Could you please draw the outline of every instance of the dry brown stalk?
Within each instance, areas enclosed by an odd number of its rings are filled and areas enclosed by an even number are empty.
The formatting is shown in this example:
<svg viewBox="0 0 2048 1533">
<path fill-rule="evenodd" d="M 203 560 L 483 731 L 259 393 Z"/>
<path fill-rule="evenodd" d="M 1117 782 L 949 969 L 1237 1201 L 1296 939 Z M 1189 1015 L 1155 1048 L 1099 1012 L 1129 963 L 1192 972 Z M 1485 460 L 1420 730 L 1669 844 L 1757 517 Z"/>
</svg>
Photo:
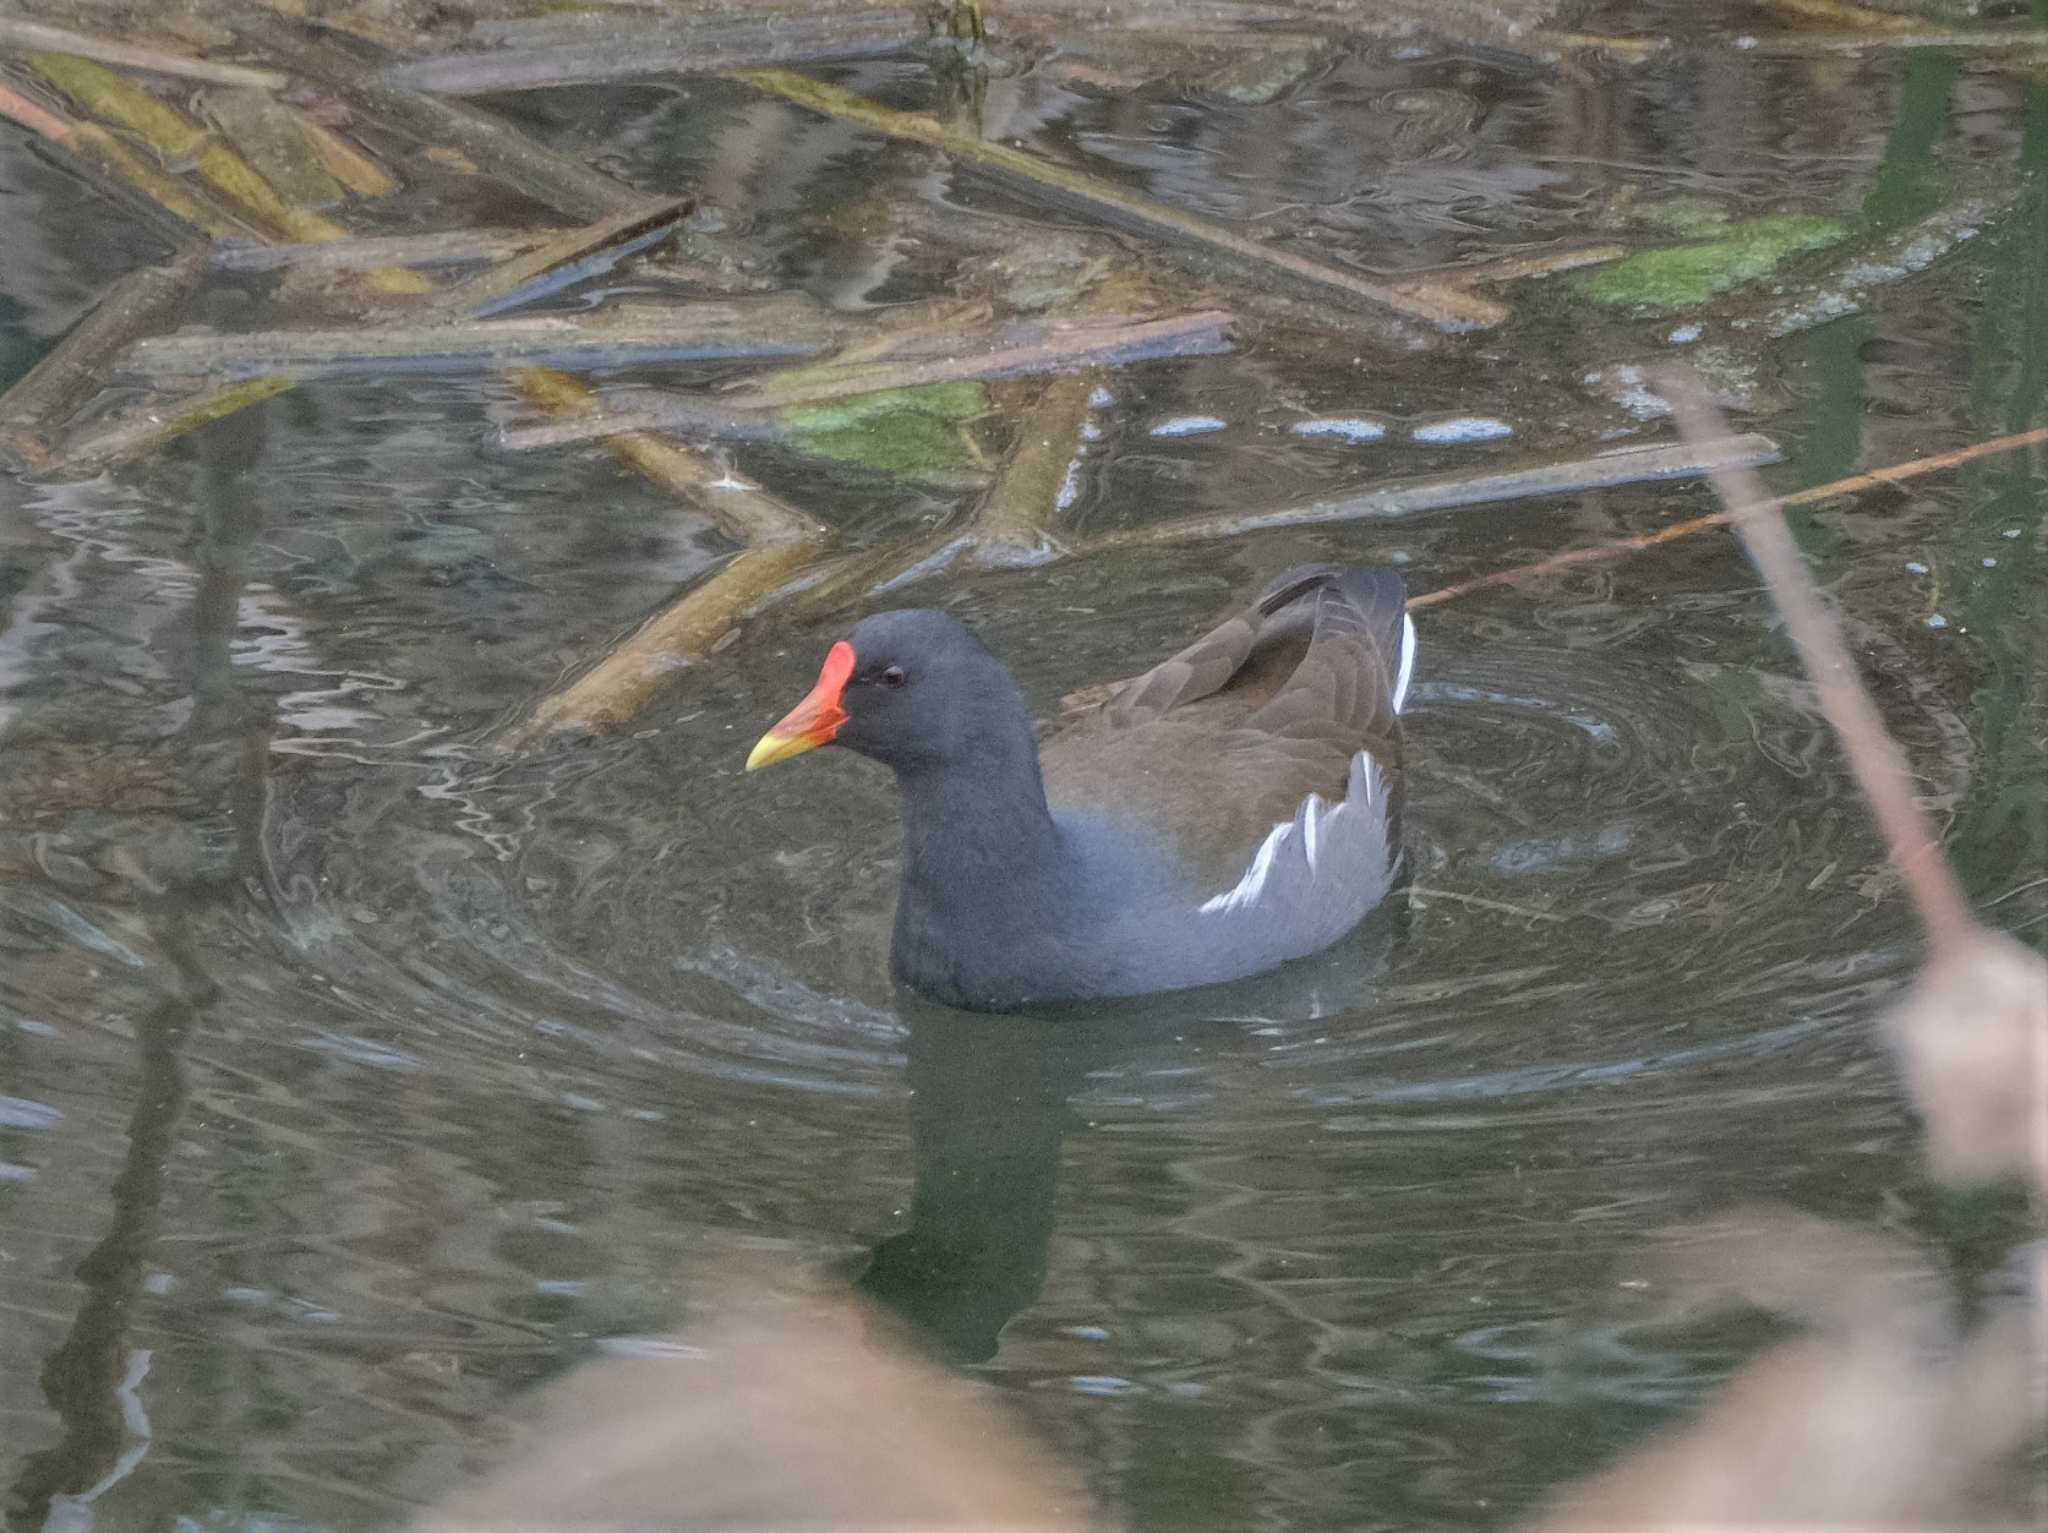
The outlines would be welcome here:
<svg viewBox="0 0 2048 1533">
<path fill-rule="evenodd" d="M 247 88 L 215 88 L 203 93 L 195 104 L 202 117 L 227 145 L 231 145 L 274 191 L 287 207 L 308 211 L 332 208 L 348 197 L 346 186 L 328 171 L 296 115 L 267 90 Z"/>
<path fill-rule="evenodd" d="M 279 91 L 289 83 L 289 77 L 275 71 L 197 59 L 159 49 L 123 43 L 12 17 L 0 17 L 0 50 L 62 53 L 148 72 L 229 85 Z"/>
<path fill-rule="evenodd" d="M 640 391 L 629 402 L 605 400 L 607 408 L 586 418 L 502 432 L 499 442 L 510 451 L 557 447 L 634 430 L 672 430 L 729 436 L 775 435 L 773 411 L 848 397 L 907 389 L 936 383 L 1026 377 L 1166 357 L 1207 354 L 1228 349 L 1226 332 L 1234 317 L 1218 310 L 1129 323 L 1108 320 L 1053 328 L 1029 327 L 1030 338 L 1006 345 L 1015 327 L 984 327 L 945 333 L 949 354 L 900 360 L 872 354 L 889 336 L 861 335 L 822 362 L 771 376 L 764 381 L 711 399 Z"/>
<path fill-rule="evenodd" d="M 326 171 L 358 198 L 375 199 L 391 195 L 399 189 L 399 181 L 377 161 L 336 130 L 293 108 L 292 115 L 299 130 Z"/>
<path fill-rule="evenodd" d="M 917 142 L 1083 212 L 1094 219 L 1157 239 L 1164 249 L 1205 266 L 1223 265 L 1265 283 L 1279 282 L 1353 308 L 1363 307 L 1449 331 L 1488 327 L 1506 319 L 1506 308 L 1472 293 L 1452 292 L 1421 299 L 1386 283 L 1247 238 L 1204 219 L 1022 150 L 960 134 L 929 116 L 897 111 L 835 87 L 786 70 L 737 71 L 733 77 L 759 90 L 893 137 Z"/>
<path fill-rule="evenodd" d="M 46 139 L 67 148 L 76 149 L 78 136 L 76 124 L 27 98 L 0 81 L 0 116 L 4 116 Z"/>
<path fill-rule="evenodd" d="M 181 182 L 165 174 L 97 123 L 79 123 L 30 99 L 0 81 L 0 117 L 7 117 L 34 132 L 61 151 L 76 155 L 89 166 L 112 177 L 116 183 L 136 190 L 151 204 L 190 228 L 217 238 L 245 238 L 252 230 L 190 192 Z"/>
<path fill-rule="evenodd" d="M 288 239 L 325 241 L 345 238 L 347 231 L 318 212 L 290 202 L 233 149 L 218 141 L 191 118 L 95 62 L 70 55 L 42 53 L 28 55 L 27 64 L 45 81 L 97 115 L 143 139 L 168 166 L 190 161 L 197 176 L 267 234 Z M 367 273 L 366 280 L 379 291 L 397 296 L 430 292 L 432 285 L 417 273 L 401 269 L 380 269 Z"/>
<path fill-rule="evenodd" d="M 939 383 L 1025 376 L 1094 365 L 1213 353 L 1229 349 L 1226 333 L 1235 316 L 1222 310 L 1207 311 L 1134 321 L 1107 318 L 1054 327 L 1041 337 L 1006 346 L 999 334 L 988 350 L 973 350 L 980 337 L 964 337 L 963 354 L 908 361 L 825 361 L 793 374 L 774 376 L 720 398 L 728 408 L 762 410 Z"/>
<path fill-rule="evenodd" d="M 736 618 L 813 558 L 825 539 L 822 524 L 756 488 L 735 486 L 721 464 L 653 434 L 637 433 L 613 439 L 612 450 L 621 460 L 703 510 L 747 548 L 578 684 L 542 705 L 526 729 L 544 728 L 580 708 L 589 708 L 592 723 L 607 721 L 606 704 L 596 700 L 605 687 L 613 699 L 649 696 L 678 653 L 702 653 L 730 630 Z M 266 377 L 203 390 L 179 400 L 161 401 L 112 424 L 81 449 L 96 462 L 127 456 L 292 386 L 287 378 Z M 190 122 L 94 65 L 73 58 L 50 67 L 46 72 L 112 109 L 164 151 L 176 144 L 198 149 Z M 229 151 L 217 146 L 202 151 L 201 172 L 223 191 L 258 210 L 262 225 L 313 242 L 340 241 L 347 232 L 327 219 L 286 207 L 266 183 Z M 544 368 L 524 367 L 506 375 L 520 393 L 558 414 L 592 409 L 592 395 L 576 380 Z M 53 114 L 35 110 L 30 124 L 62 144 L 83 142 L 82 129 Z M 431 291 L 430 280 L 400 270 L 386 286 Z"/>
<path fill-rule="evenodd" d="M 1019 416 L 1004 470 L 965 523 L 875 550 L 826 559 L 827 530 L 816 521 L 779 519 L 726 529 L 753 546 L 713 576 L 656 614 L 576 681 L 546 698 L 499 743 L 513 749 L 551 730 L 616 728 L 639 712 L 676 671 L 708 655 L 751 612 L 773 603 L 798 619 L 837 610 L 852 601 L 964 561 L 985 569 L 1037 564 L 1059 555 L 1051 530 L 1060 490 L 1085 422 L 1098 376 L 1086 373 L 1053 380 Z M 717 488 L 695 481 L 693 468 L 672 486 L 716 517 L 761 492 Z M 607 439 L 612 450 L 664 483 L 664 473 L 635 458 L 652 446 L 665 464 L 683 450 L 661 438 L 628 432 Z M 552 383 L 523 391 L 558 413 L 573 413 L 574 403 L 560 386 L 583 387 L 554 374 Z"/>
<path fill-rule="evenodd" d="M 1886 731 L 1774 501 L 1750 473 L 1722 469 L 1713 476 L 1731 522 L 1763 574 L 1816 689 L 1822 713 L 1834 730 L 1883 834 L 1894 867 L 1913 899 L 1930 939 L 1931 958 L 1914 985 L 1882 1020 L 1915 1101 L 1928 1126 L 1930 1160 L 1938 1176 L 1965 1183 L 2012 1173 L 2030 1175 L 2037 1190 L 2048 1196 L 2048 959 L 1979 924 L 1914 794 L 1904 755 Z M 1726 428 L 1698 380 L 1676 371 L 1658 381 L 1686 436 L 1696 439 Z"/>
<path fill-rule="evenodd" d="M 432 313 L 479 318 L 498 313 L 611 269 L 617 262 L 670 236 L 696 206 L 692 197 L 652 201 L 646 206 L 566 232 L 528 252 L 493 267 L 439 295 L 428 308 Z"/>
<path fill-rule="evenodd" d="M 713 518 L 726 533 L 745 545 L 733 559 L 652 617 L 570 685 L 543 698 L 523 720 L 500 739 L 501 748 L 515 748 L 547 732 L 566 728 L 599 729 L 616 727 L 639 712 L 677 669 L 709 653 L 754 606 L 816 560 L 829 538 L 825 525 L 759 489 L 737 480 L 713 459 L 653 433 L 633 432 L 610 437 L 606 446 L 623 462 Z M 507 375 L 521 394 L 550 413 L 572 416 L 596 409 L 596 396 L 577 379 L 548 369 L 526 368 Z"/>
<path fill-rule="evenodd" d="M 280 16 L 266 17 L 244 10 L 233 13 L 229 22 L 240 39 L 291 61 L 294 72 L 325 84 L 353 106 L 360 117 L 413 137 L 431 153 L 452 153 L 481 173 L 580 223 L 594 221 L 641 209 L 652 199 L 568 153 L 546 148 L 509 122 L 465 103 L 383 85 L 355 52 Z M 734 251 L 725 243 L 684 231 L 668 264 L 693 282 L 718 292 L 760 291 L 766 284 L 728 267 Z M 329 12 L 320 22 L 321 33 L 336 30 L 342 16 Z M 396 44 L 409 52 L 432 51 L 424 45 Z"/>
<path fill-rule="evenodd" d="M 755 360 L 816 356 L 845 336 L 845 325 L 799 294 L 670 304 L 614 304 L 583 314 L 472 320 L 433 316 L 417 324 L 408 317 L 378 325 L 225 333 L 190 331 L 138 339 L 121 358 L 122 371 L 149 379 L 266 375 L 302 379 L 375 370 L 469 371 L 530 363 L 599 367 L 627 362 L 714 358 Z"/>
<path fill-rule="evenodd" d="M 960 565 L 982 570 L 1036 566 L 1067 555 L 1056 534 L 1059 497 L 1090 410 L 1089 399 L 1102 379 L 1096 372 L 1052 379 L 1012 413 L 1016 421 L 1011 447 L 1000 474 L 964 521 L 900 543 L 844 556 L 804 574 L 784 589 L 790 618 L 800 621 L 839 611 L 852 604 Z"/>
<path fill-rule="evenodd" d="M 195 247 L 167 265 L 141 268 L 122 279 L 58 345 L 0 397 L 0 428 L 28 462 L 39 467 L 49 461 L 49 442 L 56 431 L 101 383 L 110 360 L 135 337 L 162 324 L 197 284 L 205 265 L 205 252 Z"/>
<path fill-rule="evenodd" d="M 1763 56 L 1799 56 L 1855 53 L 1873 49 L 1896 50 L 1936 49 L 1980 53 L 2011 53 L 2017 55 L 2037 55 L 2048 50 L 2048 28 L 2023 26 L 1956 30 L 1908 29 L 1895 31 L 1791 32 L 1757 37 L 1752 45 Z"/>
<path fill-rule="evenodd" d="M 1392 286 L 1411 293 L 1469 289 L 1474 286 L 1496 284 L 1550 275 L 1617 260 L 1628 254 L 1628 246 L 1605 244 L 1452 267 L 1397 279 Z"/>
<path fill-rule="evenodd" d="M 218 383 L 175 398 L 155 397 L 80 436 L 65 441 L 61 451 L 42 466 L 76 475 L 94 471 L 139 456 L 215 421 L 291 389 L 295 382 L 285 378 L 260 378 L 230 383 Z"/>
<path fill-rule="evenodd" d="M 1534 29 L 1521 34 L 1521 45 L 1531 56 L 1549 58 L 1585 53 L 1597 54 L 1627 64 L 1641 63 L 1660 54 L 1671 46 L 1670 40 L 1661 36 L 1627 37 Z"/>
<path fill-rule="evenodd" d="M 1863 686 L 1836 623 L 1827 611 L 1777 506 L 1753 471 L 1720 466 L 1711 476 L 1734 528 L 1769 585 L 1788 632 L 1816 688 L 1823 714 L 1836 732 L 1938 952 L 1951 949 L 1976 927 L 1964 895 L 1911 791 L 1910 770 Z M 1661 383 L 1684 436 L 1704 442 L 1726 431 L 1725 421 L 1690 374 L 1674 372 Z"/>
<path fill-rule="evenodd" d="M 825 524 L 761 491 L 739 485 L 719 462 L 652 433 L 630 433 L 611 439 L 607 444 L 614 455 L 654 482 L 701 507 L 730 537 L 750 545 L 813 544 L 826 535 Z M 521 368 L 507 375 L 522 396 L 552 413 L 571 415 L 597 407 L 596 395 L 578 379 L 551 369 Z"/>
<path fill-rule="evenodd" d="M 1756 0 L 1762 8 L 1777 14 L 1789 22 L 1804 27 L 1829 28 L 1845 31 L 1902 32 L 1915 30 L 1919 23 L 1909 17 L 1851 4 L 1844 0 Z"/>
<path fill-rule="evenodd" d="M 1740 514 L 1726 509 L 1672 524 L 1653 533 L 1605 541 L 1464 581 L 1410 598 L 1410 608 L 1426 608 L 1487 589 L 1641 551 L 1734 522 L 1738 515 L 1760 514 L 1855 494 L 1870 488 L 1897 484 L 1985 457 L 1993 456 L 2048 442 L 2048 427 L 2040 427 L 1850 476 L 1764 502 Z"/>
<path fill-rule="evenodd" d="M 638 714 L 679 670 L 709 653 L 756 605 L 815 560 L 822 543 L 773 545 L 743 549 L 713 575 L 664 608 L 607 653 L 594 667 L 568 686 L 545 697 L 499 741 L 501 748 L 516 748 L 548 732 L 565 729 L 598 730 L 618 728 Z"/>
<path fill-rule="evenodd" d="M 374 236 L 342 240 L 265 244 L 250 242 L 216 243 L 209 256 L 216 269 L 255 272 L 297 266 L 307 270 L 354 270 L 386 265 L 429 265 L 501 260 L 531 249 L 567 232 L 556 228 L 515 229 L 477 228 L 433 234 Z"/>
</svg>

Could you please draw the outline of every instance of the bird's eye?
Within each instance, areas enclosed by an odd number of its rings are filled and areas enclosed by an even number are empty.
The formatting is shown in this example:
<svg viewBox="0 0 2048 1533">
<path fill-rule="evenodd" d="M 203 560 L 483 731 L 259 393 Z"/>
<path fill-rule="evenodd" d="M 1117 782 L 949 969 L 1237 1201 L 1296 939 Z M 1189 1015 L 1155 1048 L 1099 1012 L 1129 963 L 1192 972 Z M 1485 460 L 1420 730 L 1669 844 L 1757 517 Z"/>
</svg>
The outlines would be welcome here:
<svg viewBox="0 0 2048 1533">
<path fill-rule="evenodd" d="M 880 674 L 880 681 L 885 687 L 898 688 L 904 685 L 907 679 L 905 672 L 900 666 L 892 665 L 884 669 Z"/>
</svg>

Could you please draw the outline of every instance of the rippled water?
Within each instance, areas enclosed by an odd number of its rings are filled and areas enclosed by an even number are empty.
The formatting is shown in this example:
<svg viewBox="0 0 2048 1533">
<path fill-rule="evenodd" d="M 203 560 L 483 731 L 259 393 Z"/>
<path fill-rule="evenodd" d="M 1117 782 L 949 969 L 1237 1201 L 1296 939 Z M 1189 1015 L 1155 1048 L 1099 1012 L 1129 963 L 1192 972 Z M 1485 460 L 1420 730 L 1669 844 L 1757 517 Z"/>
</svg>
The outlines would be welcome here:
<svg viewBox="0 0 2048 1533">
<path fill-rule="evenodd" d="M 1760 1196 L 1967 1245 L 1918 1169 L 1915 1129 L 1868 1022 L 1917 960 L 1916 932 L 1752 571 L 1721 537 L 1429 610 L 1408 717 L 1414 897 L 1334 955 L 1265 981 L 1058 1022 L 960 1016 L 893 996 L 884 969 L 895 855 L 892 793 L 877 768 L 830 754 L 743 779 L 745 747 L 808 683 L 836 627 L 765 623 L 670 690 L 629 735 L 509 757 L 488 742 L 532 700 L 721 556 L 710 526 L 596 452 L 507 455 L 488 440 L 516 412 L 494 381 L 310 385 L 150 461 L 83 484 L 0 481 L 0 1480 L 19 1526 L 388 1526 L 479 1459 L 515 1397 L 604 1339 L 647 1335 L 690 1318 L 698 1278 L 737 1247 L 840 1274 L 921 1322 L 943 1352 L 1001 1385 L 1130 1528 L 1494 1527 L 1700 1397 L 1759 1344 L 1754 1324 L 1679 1324 L 1628 1278 L 1628 1256 L 1659 1227 Z M 1109 102 L 1031 78 L 996 86 L 1007 130 L 1228 221 L 1273 219 L 1360 264 L 1405 268 L 1561 234 L 1623 180 L 1750 201 L 1860 197 L 1908 65 L 1736 62 L 1756 110 L 1708 127 L 1681 63 L 1578 83 L 1513 60 L 1424 47 L 1362 53 L 1261 110 L 1186 99 Z M 1482 463 L 1628 421 L 1575 386 L 1579 357 L 1641 351 L 1657 325 L 1561 339 L 1539 296 L 1516 327 L 1447 356 L 1367 365 L 1286 341 L 1121 376 L 1072 516 L 1091 527 L 1314 494 L 1376 476 Z M 2013 669 L 2039 635 L 2042 479 L 2024 459 L 1809 515 L 1801 529 L 1980 902 L 2039 932 L 2038 848 L 2012 836 Z M 1418 591 L 1707 509 L 1698 486 L 1652 487 L 1093 560 L 925 586 L 1010 660 L 1035 703 L 1131 671 L 1303 558 L 1402 562 Z M 1786 485 L 1994 434 L 2035 408 L 2009 303 L 2021 227 L 1856 318 L 1773 351 L 1756 422 L 1787 445 Z M 915 296 L 916 260 L 864 271 L 797 224 L 850 173 L 915 177 L 927 196 L 1017 210 L 927 160 L 716 84 L 533 96 L 515 105 L 534 129 L 648 186 L 705 183 L 799 281 L 852 303 Z M 158 254 L 136 227 L 0 136 L 0 239 L 27 243 L 0 278 L 0 353 L 17 372 L 115 275 Z M 787 496 L 880 535 L 943 509 L 927 495 L 764 454 L 747 465 Z M 1954 155 L 2011 159 L 2040 88 L 1969 71 L 1954 83 Z M 1414 425 L 1452 415 L 1502 420 L 1516 440 L 1416 442 Z M 1450 146 L 1399 139 L 1400 92 L 1429 92 Z M 921 69 L 887 62 L 841 73 L 865 91 L 913 102 Z M 1290 433 L 1314 415 L 1388 423 L 1381 442 Z"/>
</svg>

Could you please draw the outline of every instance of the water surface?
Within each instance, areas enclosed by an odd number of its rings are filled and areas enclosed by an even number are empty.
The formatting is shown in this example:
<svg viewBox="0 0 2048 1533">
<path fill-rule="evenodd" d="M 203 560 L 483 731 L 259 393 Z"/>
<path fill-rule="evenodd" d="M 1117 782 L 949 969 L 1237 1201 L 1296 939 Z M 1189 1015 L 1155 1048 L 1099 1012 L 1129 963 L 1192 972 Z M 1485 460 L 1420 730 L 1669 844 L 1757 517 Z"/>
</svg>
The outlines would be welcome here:
<svg viewBox="0 0 2048 1533">
<path fill-rule="evenodd" d="M 838 626 L 759 621 L 622 735 L 507 757 L 495 732 L 727 551 L 709 524 L 594 450 L 510 456 L 490 442 L 519 409 L 495 380 L 413 378 L 306 386 L 146 461 L 84 483 L 0 480 L 0 1478 L 15 1527 L 390 1527 L 482 1458 L 521 1392 L 596 1348 L 689 1321 L 705 1274 L 736 1249 L 856 1280 L 1015 1401 L 1130 1529 L 1495 1527 L 1700 1399 L 1763 1342 L 1755 1322 L 1676 1324 L 1626 1263 L 1664 1225 L 1761 1197 L 1966 1247 L 1918 1165 L 1916 1129 L 1869 1023 L 1917 962 L 1916 932 L 1755 575 L 1722 537 L 1430 610 L 1408 716 L 1413 897 L 1330 957 L 1267 982 L 1060 1021 L 963 1017 L 896 997 L 884 972 L 895 857 L 892 792 L 877 768 L 831 753 L 745 779 L 746 746 L 807 686 Z M 1850 213 L 1899 161 L 1897 124 L 1927 109 L 1924 64 L 1689 57 L 1580 79 L 1492 53 L 1424 44 L 1359 50 L 1258 109 L 1164 91 L 1119 100 L 1031 73 L 990 87 L 1002 132 L 1215 217 L 1377 271 L 1481 257 L 1579 233 L 1618 187 Z M 1580 385 L 1584 363 L 1656 353 L 1671 322 L 1593 321 L 1525 289 L 1514 325 L 1441 356 L 1403 357 L 1287 338 L 1119 374 L 1077 478 L 1080 527 L 1253 506 L 1645 427 Z M 2035 934 L 2045 912 L 2025 709 L 2037 705 L 2043 480 L 2024 458 L 1809 512 L 1798 527 L 1980 903 Z M 1647 487 L 926 583 L 1010 662 L 1036 705 L 1146 663 L 1302 559 L 1402 563 L 1419 591 L 1708 509 L 1700 486 Z M 1752 421 L 1786 446 L 1785 486 L 1972 441 L 2038 418 L 2038 204 L 1862 315 L 1769 349 Z M 765 268 L 850 309 L 935 291 L 913 241 L 880 258 L 818 233 L 809 215 L 879 183 L 964 216 L 1031 212 L 936 160 L 711 81 L 499 101 L 535 132 L 651 189 L 695 186 L 740 211 Z M 121 275 L 164 249 L 0 130 L 0 378 L 23 369 Z M 1937 152 L 1956 164 L 2041 163 L 2044 100 L 2015 77 L 1951 62 L 1934 95 Z M 783 495 L 877 540 L 947 512 L 948 496 L 759 449 L 740 462 Z M 930 99 L 922 64 L 881 60 L 833 76 L 899 105 Z M 1450 415 L 1502 420 L 1508 441 L 1416 442 L 1414 425 Z M 1388 422 L 1381 441 L 1295 435 L 1317 415 Z M 1683 21 L 1670 5 L 1626 10 L 1645 27 Z"/>
</svg>

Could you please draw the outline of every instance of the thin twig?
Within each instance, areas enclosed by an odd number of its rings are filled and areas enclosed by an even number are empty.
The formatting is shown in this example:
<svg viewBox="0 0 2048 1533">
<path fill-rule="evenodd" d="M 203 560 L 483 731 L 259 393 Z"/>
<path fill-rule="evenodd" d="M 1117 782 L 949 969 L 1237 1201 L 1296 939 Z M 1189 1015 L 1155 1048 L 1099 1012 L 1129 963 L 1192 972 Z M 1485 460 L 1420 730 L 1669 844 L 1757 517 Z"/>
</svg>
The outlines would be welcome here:
<svg viewBox="0 0 2048 1533">
<path fill-rule="evenodd" d="M 1611 540 L 1555 554 L 1536 561 L 1447 586 L 1410 598 L 1410 608 L 1422 608 L 1454 600 L 1481 590 L 1515 583 L 1585 564 L 1602 562 L 1726 525 L 1733 521 L 1737 513 L 1723 510 L 1685 520 L 1652 533 Z M 1854 475 L 1771 500 L 1755 508 L 1758 512 L 1789 508 L 1858 493 L 1870 488 L 1901 483 L 1968 462 L 2048 442 L 2048 427 L 2041 427 Z"/>
<path fill-rule="evenodd" d="M 1474 286 L 1498 284 L 1561 273 L 1617 260 L 1629 254 L 1628 247 L 1617 244 L 1603 244 L 1515 257 L 1421 272 L 1395 279 L 1393 285 L 1404 290 L 1415 291 L 1470 288 Z"/>
<path fill-rule="evenodd" d="M 692 198 L 661 201 L 562 234 L 531 251 L 450 288 L 429 306 L 430 312 L 465 315 L 480 319 L 516 308 L 613 269 L 621 261 L 672 236 L 696 206 Z"/>
<path fill-rule="evenodd" d="M 1711 477 L 1738 535 L 1769 584 L 1791 638 L 1817 690 L 1821 709 L 1838 736 L 1928 931 L 1937 957 L 1959 951 L 1977 930 L 1964 894 L 1911 790 L 1911 777 L 1901 751 L 1885 728 L 1778 508 L 1752 471 L 1725 466 L 1714 469 Z M 1687 440 L 1703 444 L 1726 433 L 1726 422 L 1691 373 L 1673 369 L 1659 383 Z"/>
<path fill-rule="evenodd" d="M 78 125 L 24 96 L 0 81 L 0 115 L 12 120 L 49 141 L 67 148 L 77 148 Z"/>
<path fill-rule="evenodd" d="M 1425 903 L 1431 900 L 1440 900 L 1494 913 L 1517 916 L 1534 921 L 1561 923 L 1567 921 L 1567 917 L 1556 913 L 1454 891 L 1413 884 L 1408 891 L 1411 896 Z"/>
</svg>

